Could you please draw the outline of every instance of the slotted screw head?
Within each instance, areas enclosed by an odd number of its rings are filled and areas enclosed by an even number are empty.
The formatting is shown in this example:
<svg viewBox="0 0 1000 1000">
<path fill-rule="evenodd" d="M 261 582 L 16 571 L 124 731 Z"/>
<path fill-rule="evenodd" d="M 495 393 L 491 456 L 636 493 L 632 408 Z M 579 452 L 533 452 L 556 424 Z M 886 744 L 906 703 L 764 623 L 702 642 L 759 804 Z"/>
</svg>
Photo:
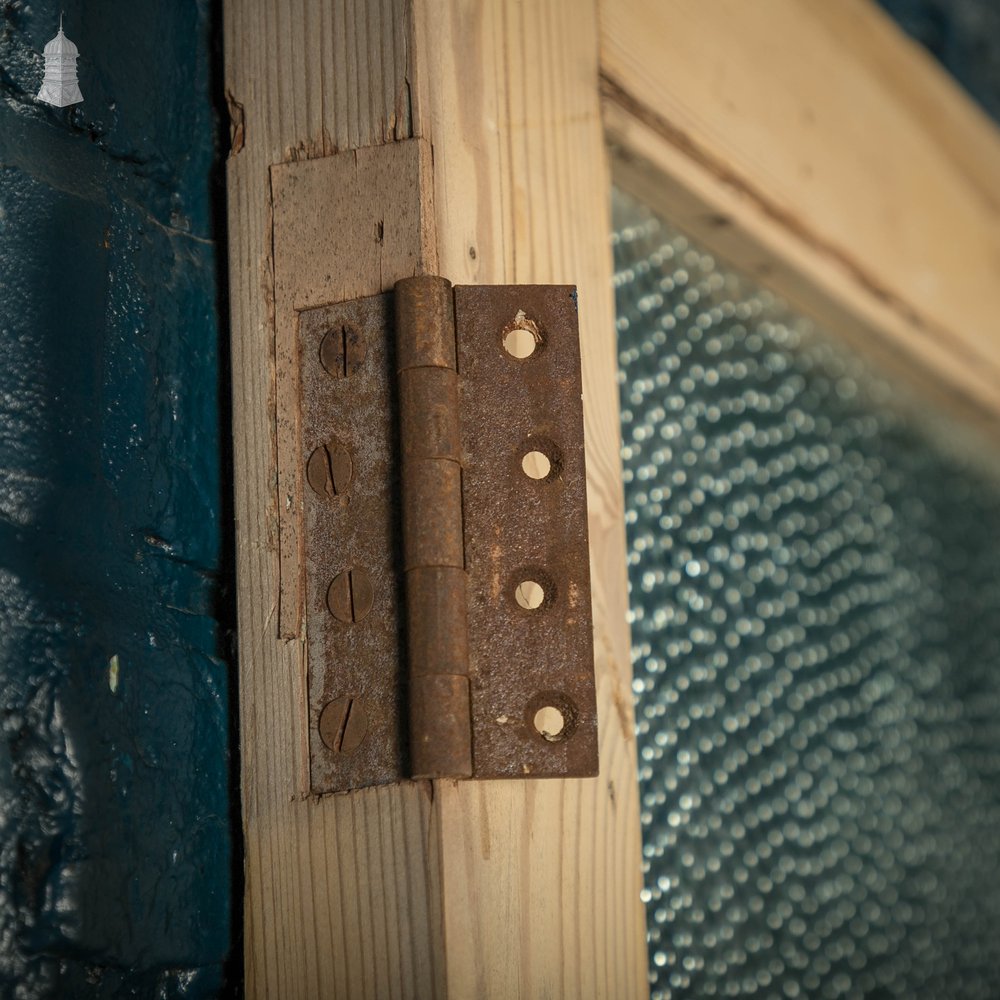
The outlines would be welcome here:
<svg viewBox="0 0 1000 1000">
<path fill-rule="evenodd" d="M 320 344 L 320 360 L 326 371 L 335 378 L 347 377 L 356 372 L 363 362 L 366 354 L 366 345 L 358 331 L 353 327 L 345 324 L 336 326 L 327 331 Z"/>
<path fill-rule="evenodd" d="M 313 451 L 307 463 L 306 478 L 311 488 L 321 496 L 332 498 L 343 495 L 347 490 L 353 478 L 353 464 L 351 456 L 345 447 L 332 440 L 320 446 Z"/>
<path fill-rule="evenodd" d="M 351 696 L 347 696 L 333 700 L 324 706 L 319 719 L 319 733 L 325 745 L 333 752 L 348 754 L 357 749 L 365 739 L 369 727 L 368 717 L 362 699 Z"/>
<path fill-rule="evenodd" d="M 369 574 L 364 569 L 353 568 L 337 575 L 328 588 L 327 597 L 327 606 L 331 613 L 339 620 L 346 623 L 358 622 L 365 618 L 371 610 L 374 598 L 373 588 Z"/>
</svg>

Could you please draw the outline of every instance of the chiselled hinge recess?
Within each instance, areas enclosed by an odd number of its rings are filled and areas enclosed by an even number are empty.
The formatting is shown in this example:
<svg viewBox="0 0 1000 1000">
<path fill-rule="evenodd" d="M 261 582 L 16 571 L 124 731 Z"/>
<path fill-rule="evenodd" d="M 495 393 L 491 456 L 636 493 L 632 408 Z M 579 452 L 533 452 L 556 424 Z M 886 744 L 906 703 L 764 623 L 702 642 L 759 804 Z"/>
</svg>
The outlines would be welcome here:
<svg viewBox="0 0 1000 1000">
<path fill-rule="evenodd" d="M 398 281 L 394 292 L 299 312 L 300 443 L 307 649 L 310 781 L 313 792 L 339 791 L 409 778 L 590 776 L 597 773 L 597 724 L 594 680 L 580 366 L 575 289 L 569 286 L 453 286 L 441 277 L 423 276 Z"/>
</svg>

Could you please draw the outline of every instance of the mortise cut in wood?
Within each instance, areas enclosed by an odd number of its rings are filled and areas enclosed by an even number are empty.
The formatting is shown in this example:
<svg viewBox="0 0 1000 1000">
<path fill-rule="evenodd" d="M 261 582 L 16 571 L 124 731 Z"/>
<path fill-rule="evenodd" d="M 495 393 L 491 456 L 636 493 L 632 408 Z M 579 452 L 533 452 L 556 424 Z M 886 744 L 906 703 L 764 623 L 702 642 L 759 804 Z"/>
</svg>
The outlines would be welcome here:
<svg viewBox="0 0 1000 1000">
<path fill-rule="evenodd" d="M 433 217 L 421 192 L 430 187 L 431 151 L 427 141 L 415 139 L 314 159 L 275 164 L 270 168 L 275 316 L 276 418 L 279 537 L 279 634 L 287 639 L 299 636 L 304 618 L 304 563 L 300 533 L 304 470 L 298 456 L 298 312 L 351 298 L 378 293 L 392 287 L 397 280 L 436 269 Z"/>
<path fill-rule="evenodd" d="M 413 141 L 272 166 L 282 633 L 305 638 L 308 703 L 301 724 L 308 751 L 310 792 L 342 791 L 414 777 L 577 777 L 597 773 L 597 735 L 576 288 L 565 286 L 452 287 L 445 279 L 406 276 L 426 266 L 423 213 L 406 206 L 413 187 L 404 178 L 430 171 L 425 142 Z M 396 292 L 337 301 L 345 252 L 364 269 L 395 280 Z M 553 453 L 555 473 L 535 481 L 521 469 L 521 452 L 537 447 Z M 440 425 L 446 398 L 451 398 L 453 432 L 434 445 L 426 430 Z M 516 354 L 506 341 L 517 331 L 532 339 L 532 350 Z M 545 596 L 534 606 L 518 590 L 525 580 Z M 535 716 L 544 710 L 561 722 L 540 729 Z M 473 641 L 453 647 L 467 618 Z M 384 251 L 398 270 L 381 266 Z"/>
</svg>

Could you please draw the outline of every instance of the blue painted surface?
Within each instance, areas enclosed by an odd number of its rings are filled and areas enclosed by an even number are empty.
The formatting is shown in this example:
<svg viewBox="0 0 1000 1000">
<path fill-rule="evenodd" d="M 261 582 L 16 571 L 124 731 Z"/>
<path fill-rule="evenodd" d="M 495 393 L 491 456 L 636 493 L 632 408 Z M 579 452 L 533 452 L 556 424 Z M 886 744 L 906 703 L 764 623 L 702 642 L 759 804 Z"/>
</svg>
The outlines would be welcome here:
<svg viewBox="0 0 1000 1000">
<path fill-rule="evenodd" d="M 221 657 L 224 547 L 219 355 L 220 339 L 213 215 L 215 148 L 210 4 L 193 0 L 138 5 L 131 0 L 65 4 L 65 32 L 79 47 L 83 106 L 59 110 L 36 103 L 44 44 L 55 32 L 61 5 L 52 0 L 0 2 L 0 533 L 0 997 L 209 997 L 221 994 L 231 934 L 231 865 L 228 666 Z"/>
<path fill-rule="evenodd" d="M 995 0 L 879 0 L 880 4 L 899 26 L 927 49 L 985 111 L 995 119 L 1000 120 L 1000 7 Z"/>
</svg>

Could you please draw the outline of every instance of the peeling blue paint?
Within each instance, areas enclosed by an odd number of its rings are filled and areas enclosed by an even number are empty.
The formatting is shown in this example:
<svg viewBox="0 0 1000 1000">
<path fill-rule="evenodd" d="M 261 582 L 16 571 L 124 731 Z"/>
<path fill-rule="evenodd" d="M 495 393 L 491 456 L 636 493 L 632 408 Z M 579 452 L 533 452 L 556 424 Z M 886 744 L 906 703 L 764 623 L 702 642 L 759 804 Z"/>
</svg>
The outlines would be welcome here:
<svg viewBox="0 0 1000 1000">
<path fill-rule="evenodd" d="M 44 997 L 207 997 L 220 995 L 230 946 L 231 866 L 228 680 L 218 608 L 224 601 L 217 264 L 212 221 L 216 123 L 211 99 L 211 5 L 194 0 L 148 5 L 116 0 L 101 4 L 7 1 L 0 10 L 0 456 L 0 996 L 27 1000 Z M 41 47 L 53 34 L 63 8 L 67 35 L 79 46 L 83 105 L 57 110 L 34 101 L 42 71 Z"/>
</svg>

